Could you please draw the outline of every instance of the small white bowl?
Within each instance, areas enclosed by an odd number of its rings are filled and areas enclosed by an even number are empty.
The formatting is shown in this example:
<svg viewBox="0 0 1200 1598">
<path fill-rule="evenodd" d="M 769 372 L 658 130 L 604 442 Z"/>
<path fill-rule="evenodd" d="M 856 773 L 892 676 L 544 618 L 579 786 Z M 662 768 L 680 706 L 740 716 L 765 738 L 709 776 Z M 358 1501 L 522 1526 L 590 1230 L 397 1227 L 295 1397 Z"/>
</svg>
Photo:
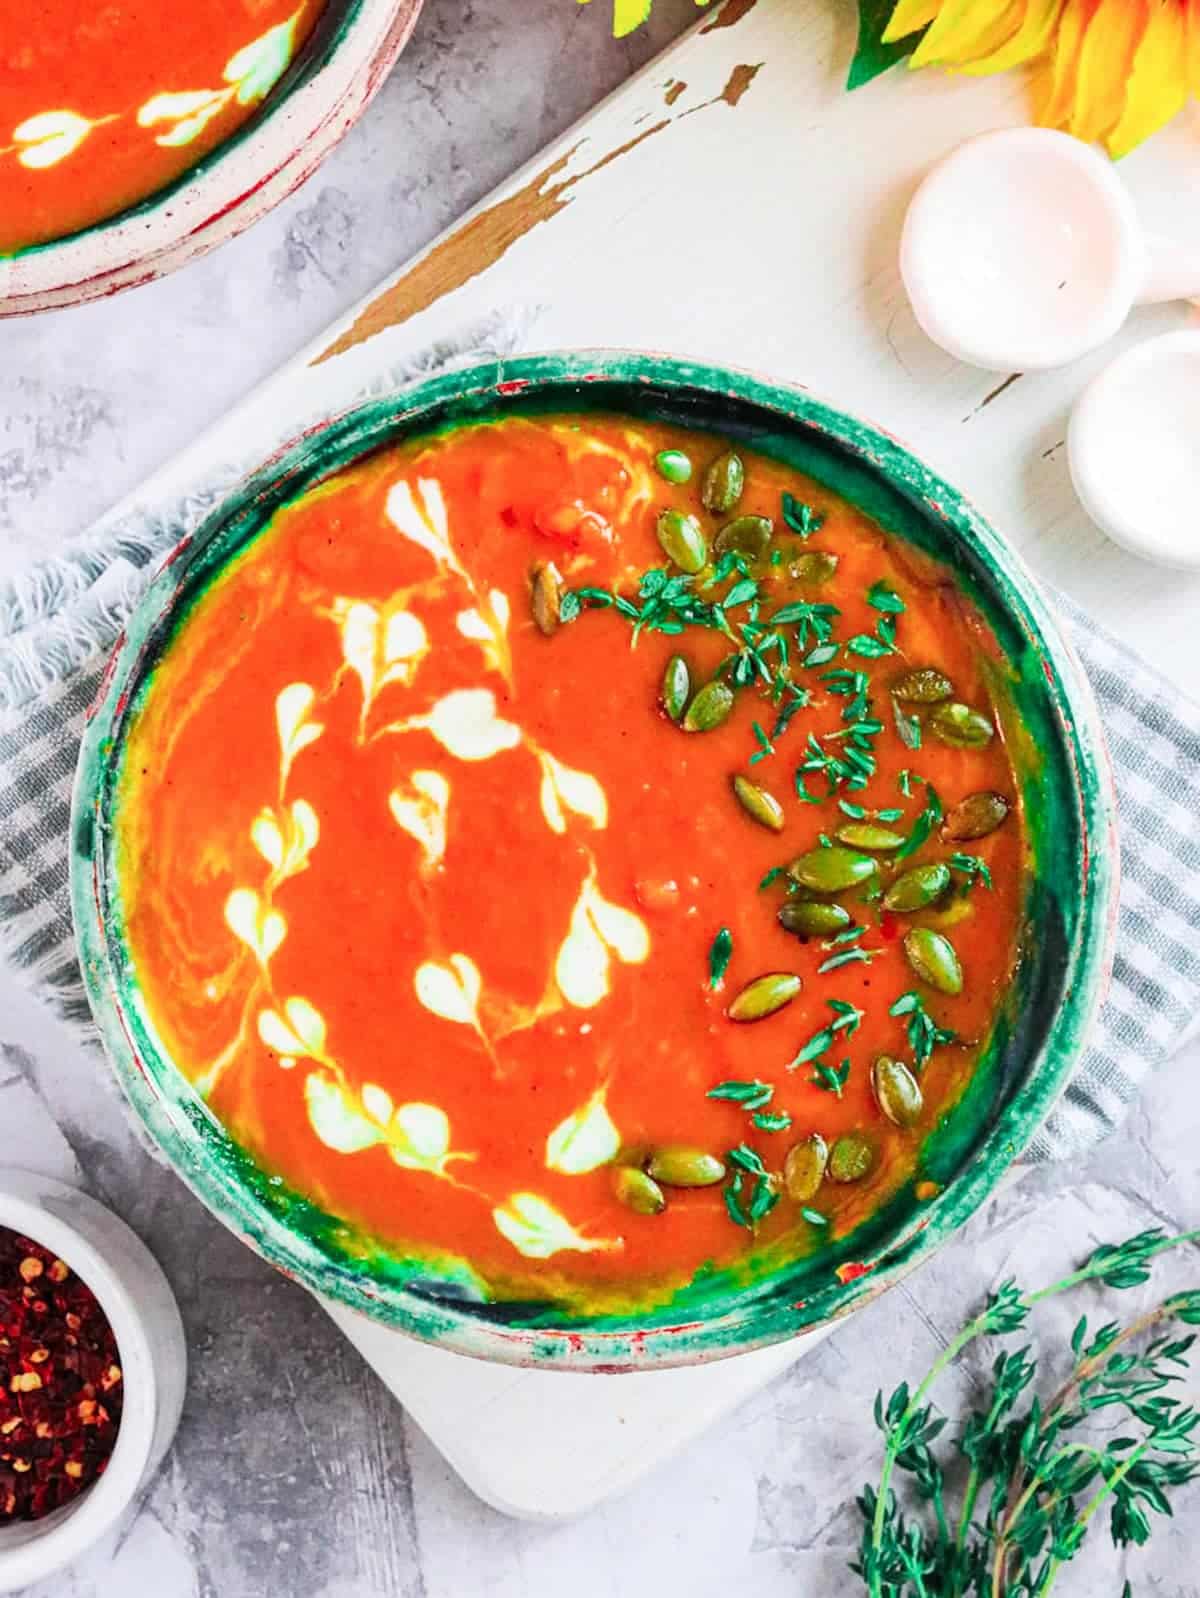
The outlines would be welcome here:
<svg viewBox="0 0 1200 1598">
<path fill-rule="evenodd" d="M 63 1259 L 95 1295 L 113 1330 L 123 1375 L 123 1409 L 114 1449 L 104 1474 L 73 1501 L 40 1520 L 0 1526 L 0 1592 L 11 1592 L 43 1579 L 67 1565 L 112 1528 L 156 1470 L 177 1430 L 186 1384 L 186 1352 L 183 1328 L 176 1302 L 162 1270 L 140 1240 L 115 1215 L 78 1190 L 56 1180 L 9 1167 L 0 1167 L 0 1226 L 30 1237 Z"/>
</svg>

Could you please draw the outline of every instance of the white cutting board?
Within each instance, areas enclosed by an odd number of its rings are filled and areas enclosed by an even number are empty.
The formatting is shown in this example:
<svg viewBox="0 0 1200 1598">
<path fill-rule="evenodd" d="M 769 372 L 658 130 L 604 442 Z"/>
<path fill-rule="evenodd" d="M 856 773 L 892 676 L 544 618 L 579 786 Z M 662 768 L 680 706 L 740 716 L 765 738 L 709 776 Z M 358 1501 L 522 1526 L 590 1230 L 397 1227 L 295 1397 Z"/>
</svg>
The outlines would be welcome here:
<svg viewBox="0 0 1200 1598">
<path fill-rule="evenodd" d="M 927 342 L 912 319 L 895 271 L 898 228 L 915 183 L 930 164 L 969 134 L 1026 120 L 1020 79 L 955 79 L 896 71 L 850 97 L 841 88 L 852 51 L 855 7 L 847 0 L 730 0 L 371 295 L 112 513 L 114 518 L 171 504 L 257 437 L 278 436 L 282 423 L 346 405 L 410 353 L 497 311 L 536 310 L 529 342 L 539 348 L 610 345 L 659 349 L 759 369 L 812 387 L 896 432 L 975 500 L 1039 570 L 1198 697 L 1200 658 L 1193 645 L 1200 581 L 1163 575 L 1108 545 L 1075 502 L 1064 462 L 1065 415 L 1087 380 L 1119 345 L 1188 321 L 1180 307 L 1138 311 L 1117 346 L 1057 373 L 1015 378 L 963 368 Z M 331 1304 L 329 1312 L 471 1487 L 503 1512 L 548 1520 L 578 1513 L 628 1486 L 820 1340 L 818 1335 L 773 1350 L 684 1371 L 594 1378 L 489 1367 L 416 1344 Z M 1150 226 L 1200 243 L 1200 208 L 1179 206 L 1200 172 L 1200 114 L 1193 110 L 1120 166 Z"/>
</svg>

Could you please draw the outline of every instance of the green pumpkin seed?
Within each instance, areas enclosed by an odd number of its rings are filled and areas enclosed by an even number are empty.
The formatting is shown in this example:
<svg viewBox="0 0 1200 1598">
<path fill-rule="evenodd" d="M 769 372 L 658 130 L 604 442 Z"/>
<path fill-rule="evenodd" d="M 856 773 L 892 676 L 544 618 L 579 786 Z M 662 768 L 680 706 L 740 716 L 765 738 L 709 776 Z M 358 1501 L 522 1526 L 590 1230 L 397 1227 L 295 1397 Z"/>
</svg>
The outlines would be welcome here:
<svg viewBox="0 0 1200 1598">
<path fill-rule="evenodd" d="M 668 660 L 662 680 L 661 701 L 664 709 L 672 721 L 679 722 L 684 713 L 690 693 L 690 672 L 686 662 L 680 655 L 674 654 Z"/>
<path fill-rule="evenodd" d="M 943 993 L 953 995 L 961 993 L 963 985 L 963 973 L 955 948 L 943 935 L 927 927 L 918 927 L 910 930 L 904 938 L 904 950 L 909 963 L 916 975 L 930 986 Z"/>
<path fill-rule="evenodd" d="M 677 485 L 686 484 L 691 478 L 693 470 L 691 459 L 683 451 L 672 449 L 662 450 L 656 457 L 655 464 L 659 473 L 666 481 Z"/>
<path fill-rule="evenodd" d="M 655 1181 L 669 1187 L 698 1188 L 716 1185 L 725 1179 L 725 1167 L 722 1161 L 705 1151 L 691 1147 L 674 1145 L 661 1148 L 652 1153 L 648 1166 L 648 1174 Z"/>
<path fill-rule="evenodd" d="M 736 506 L 743 492 L 745 475 L 742 459 L 733 451 L 727 451 L 710 464 L 703 480 L 701 497 L 703 505 L 711 512 L 718 514 L 729 512 Z"/>
<path fill-rule="evenodd" d="M 874 1062 L 871 1079 L 874 1095 L 881 1111 L 895 1125 L 906 1128 L 912 1127 L 920 1117 L 924 1106 L 922 1091 L 913 1073 L 904 1062 L 888 1055 L 879 1055 Z"/>
<path fill-rule="evenodd" d="M 686 732 L 706 732 L 714 729 L 727 719 L 733 708 L 734 693 L 724 682 L 713 680 L 701 687 L 689 705 L 683 718 L 682 725 Z"/>
<path fill-rule="evenodd" d="M 737 552 L 751 559 L 760 559 L 767 551 L 774 529 L 774 524 L 770 518 L 754 515 L 743 515 L 727 523 L 716 536 L 713 546 L 715 553 Z"/>
<path fill-rule="evenodd" d="M 930 727 L 933 733 L 946 744 L 958 748 L 976 748 L 986 746 L 993 737 L 995 729 L 991 718 L 960 702 L 938 704 L 930 716 Z"/>
<path fill-rule="evenodd" d="M 904 836 L 888 828 L 871 823 L 848 823 L 838 829 L 835 835 L 841 843 L 856 849 L 878 852 L 887 852 L 900 848 L 905 841 Z"/>
<path fill-rule="evenodd" d="M 726 1013 L 729 1019 L 738 1022 L 753 1022 L 774 1014 L 792 1001 L 802 989 L 801 977 L 788 973 L 771 973 L 755 979 L 741 989 L 728 1006 Z"/>
<path fill-rule="evenodd" d="M 789 899 L 778 909 L 777 918 L 786 931 L 802 937 L 826 936 L 840 931 L 849 926 L 852 919 L 850 913 L 839 904 Z"/>
<path fill-rule="evenodd" d="M 922 909 L 938 900 L 951 886 L 952 875 L 948 866 L 940 862 L 915 867 L 894 880 L 883 896 L 883 905 L 888 910 L 905 913 Z"/>
<path fill-rule="evenodd" d="M 785 814 L 782 806 L 771 794 L 740 774 L 735 774 L 732 779 L 733 790 L 743 810 L 762 826 L 777 832 L 783 829 L 785 822 Z"/>
<path fill-rule="evenodd" d="M 816 1132 L 793 1146 L 786 1157 L 783 1170 L 785 1188 L 789 1198 L 798 1203 L 805 1203 L 817 1194 L 825 1175 L 829 1154 L 825 1140 Z"/>
<path fill-rule="evenodd" d="M 666 556 L 685 573 L 695 575 L 702 570 L 708 559 L 707 542 L 697 517 L 674 509 L 666 509 L 659 514 L 656 525 L 657 538 Z"/>
<path fill-rule="evenodd" d="M 984 837 L 998 828 L 1005 820 L 1010 808 L 1009 801 L 1002 795 L 993 791 L 980 791 L 966 797 L 946 813 L 942 828 L 943 835 L 950 840 L 965 841 Z"/>
<path fill-rule="evenodd" d="M 924 704 L 936 704 L 951 698 L 954 691 L 952 682 L 941 672 L 932 667 L 912 669 L 900 677 L 891 687 L 892 696 L 904 702 Z"/>
<path fill-rule="evenodd" d="M 814 585 L 824 583 L 833 577 L 838 567 L 838 556 L 830 551 L 815 549 L 800 553 L 788 566 L 789 575 L 798 583 Z"/>
<path fill-rule="evenodd" d="M 851 1132 L 839 1136 L 835 1141 L 830 1152 L 827 1174 L 835 1181 L 841 1183 L 851 1183 L 861 1180 L 869 1174 L 875 1164 L 876 1154 L 874 1146 L 868 1137 L 860 1132 Z"/>
<path fill-rule="evenodd" d="M 877 863 L 871 858 L 844 847 L 816 848 L 799 857 L 788 866 L 788 874 L 804 887 L 819 893 L 835 894 L 867 881 L 878 871 Z"/>
<path fill-rule="evenodd" d="M 613 1173 L 613 1185 L 617 1200 L 636 1214 L 650 1215 L 661 1213 L 666 1207 L 666 1199 L 659 1185 L 642 1170 L 627 1166 L 616 1167 Z"/>
<path fill-rule="evenodd" d="M 539 562 L 531 570 L 531 612 L 536 625 L 544 636 L 552 636 L 557 630 L 561 622 L 562 579 L 553 562 Z"/>
</svg>

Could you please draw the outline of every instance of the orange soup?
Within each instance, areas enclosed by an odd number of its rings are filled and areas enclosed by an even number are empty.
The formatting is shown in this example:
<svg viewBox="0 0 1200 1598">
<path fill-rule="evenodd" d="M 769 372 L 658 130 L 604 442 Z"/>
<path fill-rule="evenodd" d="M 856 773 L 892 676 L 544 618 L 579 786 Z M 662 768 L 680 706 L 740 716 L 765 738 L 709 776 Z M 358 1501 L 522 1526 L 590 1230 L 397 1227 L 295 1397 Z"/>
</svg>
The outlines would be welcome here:
<svg viewBox="0 0 1200 1598">
<path fill-rule="evenodd" d="M 946 574 L 812 481 L 719 437 L 591 414 L 507 419 L 432 434 L 371 457 L 287 505 L 193 605 L 141 694 L 123 756 L 116 859 L 132 972 L 161 1043 L 235 1138 L 265 1168 L 367 1237 L 407 1257 L 465 1261 L 493 1296 L 533 1295 L 600 1309 L 661 1300 L 705 1267 L 758 1266 L 827 1246 L 910 1182 L 926 1197 L 919 1146 L 968 1081 L 1015 965 L 1025 854 L 1024 829 L 992 681 L 996 643 Z"/>
<path fill-rule="evenodd" d="M 0 0 L 0 255 L 64 236 L 126 209 L 177 178 L 242 124 L 264 100 L 311 31 L 325 0 L 99 0 Z"/>
</svg>

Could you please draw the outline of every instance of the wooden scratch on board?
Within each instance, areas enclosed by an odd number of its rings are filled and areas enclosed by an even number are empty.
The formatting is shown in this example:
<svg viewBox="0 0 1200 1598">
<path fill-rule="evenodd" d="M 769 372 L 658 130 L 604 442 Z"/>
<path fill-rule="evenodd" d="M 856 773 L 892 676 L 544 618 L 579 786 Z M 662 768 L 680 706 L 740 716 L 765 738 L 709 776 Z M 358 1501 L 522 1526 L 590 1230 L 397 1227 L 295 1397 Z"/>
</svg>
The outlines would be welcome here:
<svg viewBox="0 0 1200 1598">
<path fill-rule="evenodd" d="M 648 126 L 577 174 L 560 176 L 585 142 L 581 140 L 535 175 L 518 190 L 481 211 L 431 247 L 398 281 L 387 288 L 356 317 L 349 327 L 310 361 L 313 367 L 368 340 L 388 328 L 401 325 L 494 266 L 523 236 L 567 207 L 575 187 L 676 122 L 721 103 L 736 108 L 763 64 L 735 64 L 722 90 L 715 97 Z"/>
<path fill-rule="evenodd" d="M 701 34 L 705 34 L 735 25 L 754 8 L 758 0 L 727 0 L 727 2 L 716 15 L 711 18 L 700 30 Z"/>
<path fill-rule="evenodd" d="M 972 419 L 999 397 L 1024 375 L 1020 372 L 1015 372 L 999 384 L 985 396 L 983 400 L 976 406 L 961 420 L 965 423 Z"/>
<path fill-rule="evenodd" d="M 665 104 L 670 107 L 685 92 L 687 85 L 685 80 L 675 79 L 668 83 L 664 97 Z"/>
</svg>

